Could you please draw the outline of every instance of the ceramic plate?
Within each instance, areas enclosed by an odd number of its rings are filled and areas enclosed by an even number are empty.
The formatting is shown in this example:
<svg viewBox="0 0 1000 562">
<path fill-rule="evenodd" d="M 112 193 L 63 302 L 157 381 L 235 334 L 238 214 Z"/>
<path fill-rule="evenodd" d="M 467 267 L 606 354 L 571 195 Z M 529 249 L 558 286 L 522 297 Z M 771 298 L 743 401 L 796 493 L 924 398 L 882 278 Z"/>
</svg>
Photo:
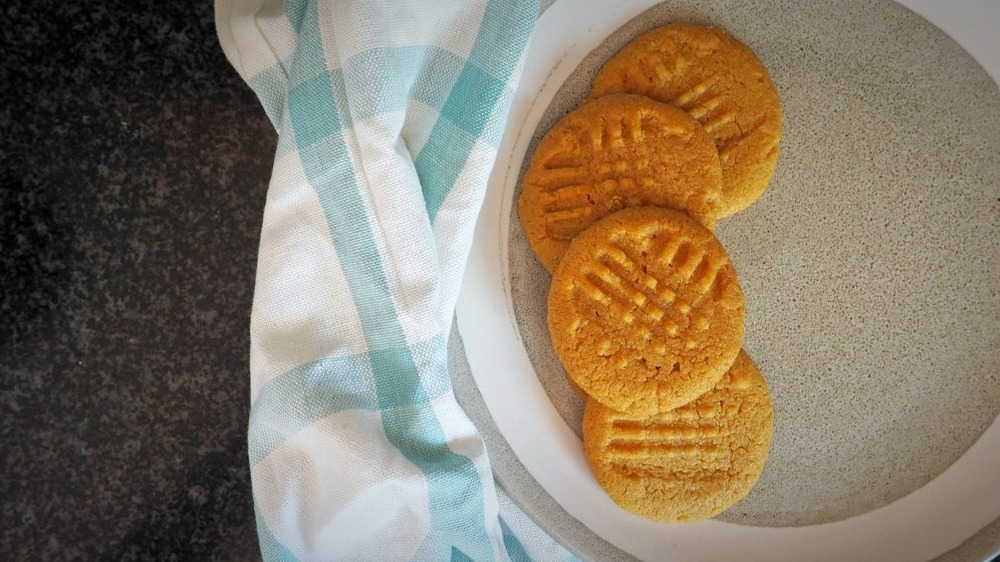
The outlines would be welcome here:
<svg viewBox="0 0 1000 562">
<path fill-rule="evenodd" d="M 517 479 L 500 479 L 529 513 L 542 512 L 530 503 L 555 502 L 585 530 L 641 560 L 799 560 L 806 548 L 812 560 L 929 560 L 978 535 L 987 551 L 1000 549 L 997 530 L 980 532 L 1000 516 L 1000 369 L 1000 183 L 1000 91 L 987 72 L 949 36 L 907 8 L 891 2 L 602 2 L 557 2 L 539 18 L 477 230 L 458 310 L 458 321 L 473 376 L 491 416 L 513 454 L 547 495 L 527 494 Z M 777 172 L 766 194 L 745 212 L 719 222 L 716 232 L 737 267 L 747 299 L 745 347 L 767 378 L 776 410 L 775 438 L 763 477 L 748 497 L 714 520 L 682 525 L 657 524 L 622 511 L 599 489 L 582 454 L 579 423 L 583 403 L 567 384 L 545 330 L 545 299 L 550 279 L 525 242 L 515 211 L 519 177 L 541 134 L 585 96 L 593 73 L 612 53 L 641 32 L 672 20 L 720 25 L 753 49 L 767 66 L 782 98 L 784 130 Z M 1000 51 L 997 38 L 963 37 L 958 26 L 951 31 L 972 46 Z M 595 555 L 572 537 L 560 537 L 584 557 Z"/>
</svg>

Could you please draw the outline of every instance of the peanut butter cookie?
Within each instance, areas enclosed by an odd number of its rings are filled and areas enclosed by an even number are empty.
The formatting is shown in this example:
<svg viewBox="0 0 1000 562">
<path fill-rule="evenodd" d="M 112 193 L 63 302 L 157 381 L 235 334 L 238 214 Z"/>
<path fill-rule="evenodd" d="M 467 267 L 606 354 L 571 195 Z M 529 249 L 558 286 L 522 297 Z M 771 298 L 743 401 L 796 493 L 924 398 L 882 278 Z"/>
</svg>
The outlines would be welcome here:
<svg viewBox="0 0 1000 562">
<path fill-rule="evenodd" d="M 746 208 L 766 190 L 776 166 L 782 129 L 782 118 L 778 93 L 764 66 L 753 52 L 721 29 L 676 23 L 652 30 L 636 38 L 609 60 L 594 78 L 590 95 L 591 100 L 615 93 L 639 94 L 679 107 L 698 120 L 715 142 L 722 165 L 723 194 L 719 216 L 728 216 Z"/>
<path fill-rule="evenodd" d="M 573 240 L 553 276 L 548 299 L 548 325 L 554 348 L 570 379 L 592 398 L 608 407 L 637 416 L 648 416 L 675 408 L 710 390 L 732 365 L 742 345 L 745 308 L 743 291 L 725 249 L 711 231 L 681 211 L 650 207 L 622 209 L 596 223 Z"/>
<path fill-rule="evenodd" d="M 641 96 L 613 95 L 594 100 L 569 113 L 546 134 L 537 148 L 523 177 L 518 211 L 528 240 L 540 261 L 551 273 L 574 236 L 602 217 L 626 207 L 659 206 L 682 210 L 709 225 L 719 213 L 722 188 L 722 174 L 715 145 L 699 124 L 683 111 Z"/>
<path fill-rule="evenodd" d="M 711 517 L 723 511 L 744 497 L 762 474 L 770 448 L 774 422 L 774 411 L 765 381 L 749 357 L 741 352 L 732 367 L 715 387 L 689 404 L 646 418 L 630 416 L 605 407 L 592 399 L 587 402 L 583 417 L 584 451 L 596 479 L 615 502 L 633 513 L 661 521 L 693 521 Z"/>
</svg>

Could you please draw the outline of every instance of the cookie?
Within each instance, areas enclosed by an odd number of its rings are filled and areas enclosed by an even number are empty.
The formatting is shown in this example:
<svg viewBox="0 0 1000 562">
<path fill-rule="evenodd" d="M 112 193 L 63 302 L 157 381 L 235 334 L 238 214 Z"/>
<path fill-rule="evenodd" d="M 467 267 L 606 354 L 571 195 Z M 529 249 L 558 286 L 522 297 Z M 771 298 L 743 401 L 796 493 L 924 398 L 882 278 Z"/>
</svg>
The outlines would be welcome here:
<svg viewBox="0 0 1000 562">
<path fill-rule="evenodd" d="M 765 381 L 750 358 L 741 351 L 732 367 L 714 388 L 690 403 L 649 418 L 629 416 L 603 406 L 591 399 L 586 404 L 583 418 L 584 452 L 593 473 L 600 484 L 614 501 L 626 510 L 652 519 L 671 522 L 699 520 L 717 515 L 744 497 L 762 474 L 769 451 L 774 423 L 774 411 Z"/>
<path fill-rule="evenodd" d="M 605 406 L 635 415 L 651 415 L 683 405 L 712 388 L 732 364 L 741 348 L 745 313 L 744 296 L 735 271 L 723 246 L 710 230 L 680 211 L 651 207 L 635 207 L 609 215 L 574 238 L 556 270 L 548 294 L 548 325 L 554 348 L 570 379 L 590 396 Z"/>
<path fill-rule="evenodd" d="M 723 177 L 723 196 L 720 216 L 728 216 L 746 208 L 766 190 L 776 166 L 782 129 L 781 110 L 777 91 L 762 63 L 751 50 L 720 29 L 677 23 L 655 29 L 636 38 L 609 60 L 601 69 L 593 81 L 590 98 L 616 93 L 640 94 L 682 108 L 699 121 L 715 142 L 721 160 Z"/>
<path fill-rule="evenodd" d="M 518 211 L 527 239 L 541 262 L 551 273 L 574 237 L 599 219 L 623 208 L 650 205 L 681 209 L 709 225 L 718 213 L 722 187 L 722 173 L 714 144 L 699 124 L 683 111 L 644 97 L 619 94 L 591 101 L 571 112 L 553 126 L 540 142 L 523 177 Z"/>
</svg>

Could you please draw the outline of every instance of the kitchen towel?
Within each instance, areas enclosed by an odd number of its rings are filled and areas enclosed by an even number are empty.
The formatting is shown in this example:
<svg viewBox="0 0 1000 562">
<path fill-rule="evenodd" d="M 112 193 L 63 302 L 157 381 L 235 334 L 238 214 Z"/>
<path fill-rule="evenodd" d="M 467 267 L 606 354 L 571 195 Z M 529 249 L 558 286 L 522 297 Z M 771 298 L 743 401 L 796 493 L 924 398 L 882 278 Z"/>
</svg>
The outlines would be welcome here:
<svg viewBox="0 0 1000 562">
<path fill-rule="evenodd" d="M 226 56 L 256 94 L 279 135 L 264 213 L 251 322 L 249 452 L 260 547 L 265 560 L 569 560 L 573 557 L 525 516 L 495 483 L 481 436 L 453 397 L 447 365 L 447 344 L 459 288 L 474 229 L 538 8 L 534 1 L 444 1 L 216 0 L 217 32 Z"/>
</svg>

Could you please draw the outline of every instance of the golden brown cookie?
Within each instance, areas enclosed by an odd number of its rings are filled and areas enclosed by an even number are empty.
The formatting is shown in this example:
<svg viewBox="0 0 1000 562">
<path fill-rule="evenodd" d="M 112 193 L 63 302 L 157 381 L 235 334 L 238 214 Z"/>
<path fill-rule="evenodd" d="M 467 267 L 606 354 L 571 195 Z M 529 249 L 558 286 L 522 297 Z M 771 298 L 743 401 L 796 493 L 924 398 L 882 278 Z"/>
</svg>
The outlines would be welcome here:
<svg viewBox="0 0 1000 562">
<path fill-rule="evenodd" d="M 548 324 L 554 347 L 570 378 L 590 396 L 608 407 L 636 415 L 651 415 L 685 404 L 713 387 L 733 363 L 741 347 L 744 321 L 744 296 L 728 254 L 710 230 L 680 211 L 651 207 L 635 207 L 609 215 L 574 238 L 554 274 L 548 298 Z"/>
<path fill-rule="evenodd" d="M 583 421 L 584 451 L 595 477 L 614 501 L 633 513 L 661 521 L 694 521 L 717 515 L 744 497 L 762 474 L 769 451 L 774 421 L 774 411 L 765 381 L 749 357 L 741 352 L 732 367 L 714 388 L 691 403 L 649 418 L 629 416 L 605 407 L 591 399 L 586 404 Z"/>
<path fill-rule="evenodd" d="M 764 192 L 776 168 L 782 128 L 781 110 L 777 91 L 762 63 L 751 50 L 720 29 L 678 23 L 657 28 L 636 38 L 608 61 L 594 79 L 590 98 L 616 93 L 640 94 L 684 109 L 700 122 L 716 143 L 722 166 L 723 178 L 723 200 L 719 216 L 728 216 L 746 208 Z"/>
<path fill-rule="evenodd" d="M 528 240 L 539 259 L 549 271 L 553 270 L 573 237 L 604 216 L 626 207 L 650 205 L 682 209 L 709 225 L 718 214 L 722 177 L 716 147 L 699 124 L 683 111 L 641 96 L 617 95 L 590 101 L 568 114 L 547 133 L 539 144 L 523 177 L 518 211 Z"/>
</svg>

